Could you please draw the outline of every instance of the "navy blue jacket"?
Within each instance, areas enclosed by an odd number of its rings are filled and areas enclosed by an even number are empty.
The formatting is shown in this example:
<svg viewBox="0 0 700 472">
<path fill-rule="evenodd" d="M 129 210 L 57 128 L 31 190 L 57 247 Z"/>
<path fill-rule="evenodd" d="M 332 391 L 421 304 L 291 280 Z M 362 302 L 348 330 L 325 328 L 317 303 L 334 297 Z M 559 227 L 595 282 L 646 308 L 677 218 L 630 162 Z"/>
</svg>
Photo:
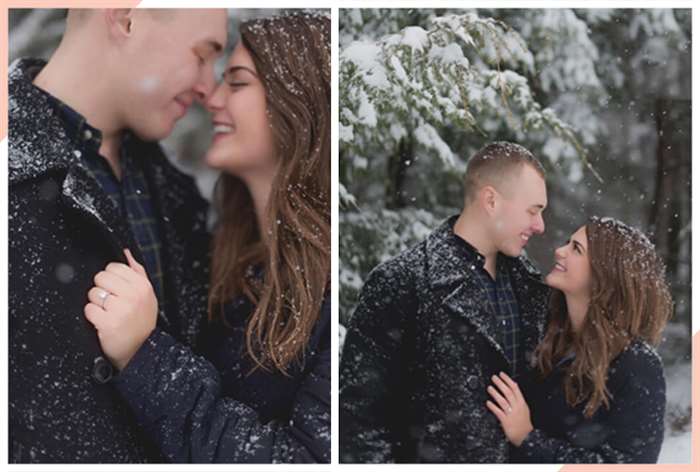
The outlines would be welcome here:
<svg viewBox="0 0 700 472">
<path fill-rule="evenodd" d="M 94 284 L 93 277 L 111 261 L 124 261 L 123 249 L 128 247 L 139 261 L 144 259 L 131 229 L 87 167 L 80 147 L 70 136 L 57 104 L 31 82 L 46 62 L 24 58 L 13 63 L 9 71 L 8 218 L 8 266 L 9 388 L 8 393 L 9 461 L 21 463 L 128 463 L 164 460 L 137 427 L 131 412 L 111 386 L 112 367 L 103 355 L 94 327 L 84 317 L 87 292 Z M 194 180 L 171 166 L 157 143 L 148 143 L 135 139 L 123 143 L 143 168 L 154 210 L 162 254 L 166 299 L 160 304 L 163 311 L 173 315 L 167 320 L 159 316 L 157 331 L 165 330 L 183 343 L 195 343 L 206 315 L 210 236 L 206 227 L 207 203 L 199 194 Z"/>
<path fill-rule="evenodd" d="M 602 405 L 590 420 L 583 416 L 584 403 L 571 408 L 566 402 L 562 383 L 566 368 L 566 362 L 544 379 L 531 378 L 520 385 L 531 411 L 534 429 L 519 447 L 512 447 L 511 462 L 560 463 L 653 463 L 657 462 L 663 439 L 665 400 L 665 382 L 661 359 L 652 347 L 641 341 L 634 341 L 610 365 L 606 386 L 611 395 L 610 410 Z"/>
<path fill-rule="evenodd" d="M 330 462 L 330 301 L 326 298 L 306 350 L 303 364 L 290 369 L 289 378 L 279 373 L 257 370 L 251 374 L 252 362 L 245 354 L 245 323 L 252 309 L 251 304 L 239 299 L 226 307 L 227 326 L 220 322 L 211 324 L 204 342 L 206 358 L 196 355 L 186 346 L 162 331 L 154 331 L 125 368 L 113 381 L 133 410 L 140 425 L 160 447 L 163 454 L 172 462 L 226 462 L 230 463 L 311 462 Z"/>
</svg>

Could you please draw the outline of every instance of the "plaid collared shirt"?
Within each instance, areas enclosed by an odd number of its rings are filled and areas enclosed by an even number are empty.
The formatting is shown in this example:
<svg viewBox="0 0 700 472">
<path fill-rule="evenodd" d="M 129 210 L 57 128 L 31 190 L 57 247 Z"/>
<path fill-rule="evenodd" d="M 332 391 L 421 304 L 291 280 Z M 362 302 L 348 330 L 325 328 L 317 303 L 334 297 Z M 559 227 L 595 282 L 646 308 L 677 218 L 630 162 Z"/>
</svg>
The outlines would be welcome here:
<svg viewBox="0 0 700 472">
<path fill-rule="evenodd" d="M 89 171 L 99 183 L 120 214 L 126 218 L 144 259 L 140 262 L 144 265 L 159 302 L 159 306 L 164 306 L 164 285 L 161 258 L 161 246 L 156 217 L 144 172 L 138 160 L 129 153 L 129 140 L 133 138 L 129 132 L 125 133 L 120 148 L 120 162 L 122 177 L 119 181 L 105 158 L 98 153 L 102 140 L 101 131 L 89 125 L 83 116 L 53 96 L 49 95 L 58 107 L 68 135 L 80 149 L 81 156 Z"/>
<path fill-rule="evenodd" d="M 496 279 L 494 280 L 482 264 L 476 271 L 477 276 L 487 293 L 492 310 L 502 331 L 502 346 L 511 364 L 511 375 L 516 376 L 520 357 L 520 345 L 519 341 L 520 325 L 519 308 L 511 284 L 510 277 L 500 254 L 497 258 Z"/>
<path fill-rule="evenodd" d="M 476 277 L 486 293 L 492 313 L 495 317 L 501 332 L 500 342 L 511 365 L 511 376 L 517 375 L 519 364 L 524 358 L 519 340 L 520 334 L 520 320 L 519 307 L 511 283 L 510 277 L 502 256 L 498 253 L 496 268 L 496 279 L 494 280 L 484 267 L 485 257 L 476 250 L 471 244 L 455 235 L 462 244 L 474 265 Z"/>
</svg>

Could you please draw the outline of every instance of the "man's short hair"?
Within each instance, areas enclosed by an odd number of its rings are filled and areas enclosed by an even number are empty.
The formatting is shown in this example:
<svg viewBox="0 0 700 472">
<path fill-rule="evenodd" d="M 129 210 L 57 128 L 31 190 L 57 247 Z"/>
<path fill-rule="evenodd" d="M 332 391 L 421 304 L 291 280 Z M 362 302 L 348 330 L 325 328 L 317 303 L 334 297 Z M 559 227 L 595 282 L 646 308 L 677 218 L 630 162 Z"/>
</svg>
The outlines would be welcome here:
<svg viewBox="0 0 700 472">
<path fill-rule="evenodd" d="M 72 8 L 67 10 L 66 17 L 66 27 L 67 29 L 82 25 L 96 10 L 91 8 Z M 159 8 L 146 8 L 141 11 L 150 14 L 153 18 L 165 20 L 171 19 L 178 10 L 179 9 Z"/>
<path fill-rule="evenodd" d="M 505 188 L 504 182 L 511 178 L 526 165 L 531 166 L 544 180 L 546 172 L 540 161 L 528 150 L 522 146 L 511 142 L 493 142 L 483 147 L 469 159 L 464 177 L 464 192 L 465 204 L 471 203 L 475 198 L 479 189 L 486 185 L 491 185 L 502 193 Z"/>
</svg>

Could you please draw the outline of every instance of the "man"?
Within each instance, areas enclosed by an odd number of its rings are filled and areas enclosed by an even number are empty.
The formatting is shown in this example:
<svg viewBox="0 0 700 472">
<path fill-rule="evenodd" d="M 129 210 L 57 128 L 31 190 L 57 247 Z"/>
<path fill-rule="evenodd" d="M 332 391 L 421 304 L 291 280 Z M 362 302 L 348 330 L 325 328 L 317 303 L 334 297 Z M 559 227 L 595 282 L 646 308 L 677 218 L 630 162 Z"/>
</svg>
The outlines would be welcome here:
<svg viewBox="0 0 700 472">
<path fill-rule="evenodd" d="M 536 270 L 521 253 L 531 236 L 544 232 L 542 213 L 547 204 L 543 167 L 529 151 L 515 144 L 498 142 L 485 146 L 470 159 L 465 176 L 464 207 L 460 215 L 448 219 L 424 241 L 375 268 L 368 277 L 347 331 L 340 369 L 340 441 L 342 462 L 507 462 L 508 444 L 497 419 L 486 407 L 491 376 L 503 371 L 515 377 L 527 367 L 528 357 L 543 333 L 547 291 Z"/>
<path fill-rule="evenodd" d="M 159 300 L 159 328 L 192 345 L 206 313 L 208 236 L 205 222 L 207 208 L 192 179 L 174 170 L 155 141 L 166 137 L 194 100 L 203 100 L 214 88 L 214 62 L 227 39 L 227 14 L 225 10 L 70 10 L 63 39 L 48 63 L 24 58 L 11 65 L 9 76 L 9 298 L 10 331 L 9 380 L 10 462 L 137 462 L 161 460 L 158 452 L 144 440 L 133 417 L 108 381 L 117 374 L 102 355 L 94 329 L 85 320 L 83 310 L 94 276 L 111 261 L 125 261 L 123 250 L 127 247 L 146 268 Z"/>
</svg>

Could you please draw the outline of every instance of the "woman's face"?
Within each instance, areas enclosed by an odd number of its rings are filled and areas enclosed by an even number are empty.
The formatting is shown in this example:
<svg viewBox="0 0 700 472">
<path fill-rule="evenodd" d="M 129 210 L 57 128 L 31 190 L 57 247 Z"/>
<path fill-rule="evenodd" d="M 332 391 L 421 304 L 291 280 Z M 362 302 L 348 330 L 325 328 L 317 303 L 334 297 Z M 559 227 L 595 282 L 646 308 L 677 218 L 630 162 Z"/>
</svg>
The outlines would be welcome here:
<svg viewBox="0 0 700 472">
<path fill-rule="evenodd" d="M 264 174 L 273 175 L 276 167 L 276 155 L 264 88 L 250 54 L 240 41 L 227 62 L 227 68 L 222 81 L 207 100 L 207 107 L 212 115 L 214 136 L 205 158 L 210 167 L 241 177 Z"/>
<path fill-rule="evenodd" d="M 586 226 L 582 226 L 570 238 L 565 245 L 555 250 L 555 264 L 550 273 L 546 276 L 545 280 L 548 285 L 563 292 L 567 296 L 581 297 L 586 298 L 590 297 L 591 285 L 592 277 L 587 242 Z"/>
</svg>

